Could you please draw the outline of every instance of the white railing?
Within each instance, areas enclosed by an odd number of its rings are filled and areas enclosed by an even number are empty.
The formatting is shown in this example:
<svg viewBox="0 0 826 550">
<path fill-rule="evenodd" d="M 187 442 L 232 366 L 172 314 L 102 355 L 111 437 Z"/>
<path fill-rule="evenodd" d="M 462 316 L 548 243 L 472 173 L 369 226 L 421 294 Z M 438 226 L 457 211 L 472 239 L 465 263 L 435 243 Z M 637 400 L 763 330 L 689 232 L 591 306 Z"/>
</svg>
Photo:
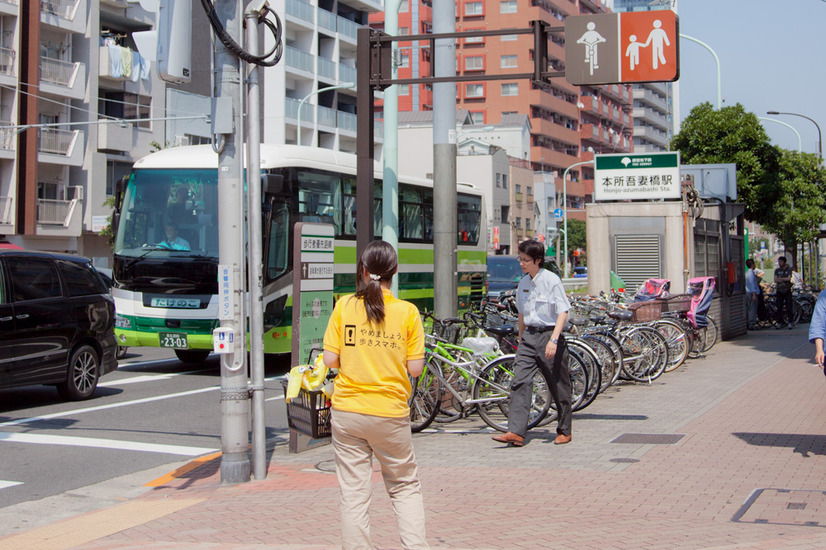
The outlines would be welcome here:
<svg viewBox="0 0 826 550">
<path fill-rule="evenodd" d="M 357 38 L 357 32 L 359 25 L 352 21 L 337 15 L 337 29 L 339 33 L 344 35 L 354 40 L 358 39 Z"/>
<path fill-rule="evenodd" d="M 76 132 L 72 130 L 65 130 L 49 128 L 40 128 L 38 133 L 39 135 L 39 143 L 38 150 L 41 152 L 54 154 L 67 155 L 73 140 Z"/>
<path fill-rule="evenodd" d="M 9 4 L 16 5 L 18 4 L 18 0 L 0 0 L 0 2 Z"/>
<path fill-rule="evenodd" d="M 335 128 L 337 123 L 337 110 L 322 106 L 318 106 L 318 124 L 330 127 Z"/>
<path fill-rule="evenodd" d="M 66 86 L 71 84 L 72 77 L 75 71 L 75 63 L 40 56 L 40 76 L 43 81 Z"/>
<path fill-rule="evenodd" d="M 331 60 L 330 60 L 320 56 L 317 57 L 318 71 L 318 75 L 325 77 L 335 80 L 336 76 L 336 63 Z"/>
<path fill-rule="evenodd" d="M 7 48 L 0 48 L 0 73 L 8 75 L 14 75 L 14 69 L 15 51 Z"/>
<path fill-rule="evenodd" d="M 11 128 L 11 122 L 5 121 L 0 121 L 0 149 L 7 150 L 15 150 L 15 138 L 18 133 L 17 129 Z"/>
<path fill-rule="evenodd" d="M 12 219 L 12 214 L 13 198 L 6 196 L 0 196 L 0 224 L 11 224 L 13 220 Z"/>
<path fill-rule="evenodd" d="M 287 46 L 286 49 L 286 62 L 288 66 L 292 67 L 312 73 L 314 68 L 313 57 L 310 53 L 293 47 Z"/>
<path fill-rule="evenodd" d="M 285 117 L 297 120 L 298 108 L 301 100 L 287 97 L 285 100 Z"/>
<path fill-rule="evenodd" d="M 329 30 L 336 31 L 336 15 L 322 8 L 318 8 L 318 26 Z"/>
<path fill-rule="evenodd" d="M 341 111 L 338 111 L 338 126 L 340 129 L 349 131 L 356 132 L 357 124 L 357 116 L 353 114 Z"/>
<path fill-rule="evenodd" d="M 357 72 L 355 68 L 343 64 L 339 64 L 339 82 L 351 82 L 355 83 L 357 78 Z"/>
<path fill-rule="evenodd" d="M 47 224 L 58 224 L 63 225 L 70 210 L 71 205 L 73 201 L 67 200 L 37 199 L 37 222 Z"/>
<path fill-rule="evenodd" d="M 66 19 L 71 19 L 74 8 L 77 3 L 77 0 L 41 0 L 41 11 L 47 13 Z"/>
<path fill-rule="evenodd" d="M 288 0 L 286 4 L 286 10 L 287 14 L 292 15 L 308 22 L 313 23 L 314 21 L 313 14 L 315 7 L 310 3 L 299 0 Z"/>
</svg>

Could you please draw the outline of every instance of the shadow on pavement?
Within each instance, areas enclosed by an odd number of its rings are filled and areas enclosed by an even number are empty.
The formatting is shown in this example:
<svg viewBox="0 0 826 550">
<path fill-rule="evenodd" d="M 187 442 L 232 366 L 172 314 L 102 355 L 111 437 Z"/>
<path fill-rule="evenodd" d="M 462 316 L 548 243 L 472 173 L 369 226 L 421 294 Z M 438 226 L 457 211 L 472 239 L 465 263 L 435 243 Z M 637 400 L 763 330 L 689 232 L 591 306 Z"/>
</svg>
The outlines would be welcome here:
<svg viewBox="0 0 826 550">
<path fill-rule="evenodd" d="M 766 433 L 732 433 L 734 435 L 750 445 L 776 447 L 787 447 L 792 448 L 795 453 L 799 453 L 804 457 L 810 457 L 810 453 L 815 455 L 826 456 L 826 435 L 800 434 Z"/>
</svg>

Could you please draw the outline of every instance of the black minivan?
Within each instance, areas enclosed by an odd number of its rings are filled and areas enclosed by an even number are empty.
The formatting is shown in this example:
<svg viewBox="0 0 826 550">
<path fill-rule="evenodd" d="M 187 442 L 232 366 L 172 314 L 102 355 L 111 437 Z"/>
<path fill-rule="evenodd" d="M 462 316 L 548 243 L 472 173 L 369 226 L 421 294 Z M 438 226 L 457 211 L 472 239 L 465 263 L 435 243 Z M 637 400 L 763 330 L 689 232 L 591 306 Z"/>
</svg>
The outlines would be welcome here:
<svg viewBox="0 0 826 550">
<path fill-rule="evenodd" d="M 115 316 L 114 303 L 106 286 L 88 258 L 62 254 L 17 250 L 0 250 L 0 389 L 37 384 L 55 385 L 63 399 L 81 400 L 92 397 L 100 376 L 117 369 L 114 323 Z"/>
</svg>

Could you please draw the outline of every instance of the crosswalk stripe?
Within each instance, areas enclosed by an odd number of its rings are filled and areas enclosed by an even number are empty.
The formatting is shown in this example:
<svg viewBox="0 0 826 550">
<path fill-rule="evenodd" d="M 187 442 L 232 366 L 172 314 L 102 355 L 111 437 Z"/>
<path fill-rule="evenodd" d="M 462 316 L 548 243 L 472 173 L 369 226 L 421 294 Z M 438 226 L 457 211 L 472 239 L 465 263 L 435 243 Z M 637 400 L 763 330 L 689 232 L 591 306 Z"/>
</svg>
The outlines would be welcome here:
<svg viewBox="0 0 826 550">
<path fill-rule="evenodd" d="M 0 489 L 1 489 L 18 485 L 22 485 L 22 482 L 0 480 Z"/>
<path fill-rule="evenodd" d="M 198 456 L 214 452 L 215 448 L 208 448 L 148 443 L 96 438 L 9 432 L 0 432 L 0 442 L 10 442 L 87 447 L 127 450 L 191 456 Z"/>
</svg>

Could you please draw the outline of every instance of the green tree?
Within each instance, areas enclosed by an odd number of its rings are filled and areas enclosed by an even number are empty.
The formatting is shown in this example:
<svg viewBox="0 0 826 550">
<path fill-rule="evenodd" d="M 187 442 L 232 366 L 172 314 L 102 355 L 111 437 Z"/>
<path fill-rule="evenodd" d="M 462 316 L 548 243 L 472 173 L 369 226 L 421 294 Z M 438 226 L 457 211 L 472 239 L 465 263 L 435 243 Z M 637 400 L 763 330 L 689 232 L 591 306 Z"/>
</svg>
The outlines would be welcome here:
<svg viewBox="0 0 826 550">
<path fill-rule="evenodd" d="M 583 220 L 573 219 L 569 219 L 567 223 L 568 237 L 568 254 L 571 259 L 572 257 L 573 251 L 579 248 L 585 251 L 587 246 L 586 233 L 586 222 Z M 584 264 L 585 257 L 580 255 L 580 265 Z"/>
<path fill-rule="evenodd" d="M 817 155 L 778 149 L 778 163 L 770 184 L 760 187 L 759 196 L 761 201 L 765 206 L 761 225 L 779 237 L 788 250 L 796 251 L 798 243 L 814 240 L 819 231 L 818 226 L 826 222 L 826 170 L 821 166 Z"/>
<path fill-rule="evenodd" d="M 746 207 L 746 218 L 762 225 L 767 213 L 767 208 L 761 202 L 763 187 L 770 183 L 777 162 L 778 150 L 770 144 L 769 138 L 756 115 L 746 111 L 741 104 L 714 109 L 710 103 L 706 102 L 694 107 L 682 124 L 680 132 L 672 139 L 671 148 L 680 152 L 681 164 L 703 164 L 736 163 L 738 200 Z"/>
</svg>

